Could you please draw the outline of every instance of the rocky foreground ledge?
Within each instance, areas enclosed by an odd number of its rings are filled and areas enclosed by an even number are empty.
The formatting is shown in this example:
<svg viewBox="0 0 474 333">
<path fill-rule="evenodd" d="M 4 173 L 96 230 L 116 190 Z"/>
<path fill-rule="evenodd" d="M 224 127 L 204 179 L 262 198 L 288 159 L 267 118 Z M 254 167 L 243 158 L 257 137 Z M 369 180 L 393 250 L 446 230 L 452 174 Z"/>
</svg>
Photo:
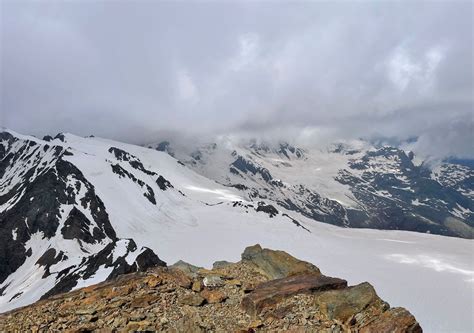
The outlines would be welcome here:
<svg viewBox="0 0 474 333">
<path fill-rule="evenodd" d="M 316 266 L 299 260 L 284 252 L 264 249 L 257 245 L 245 249 L 240 263 L 215 262 L 212 271 L 181 262 L 169 267 L 156 267 L 144 273 L 135 273 L 122 276 L 113 280 L 49 298 L 23 308 L 0 315 L 0 332 L 21 331 L 117 332 L 142 331 L 179 332 L 372 332 L 423 332 L 413 315 L 404 308 L 392 308 L 378 297 L 373 287 L 368 282 L 348 287 L 345 280 L 322 275 Z"/>
</svg>

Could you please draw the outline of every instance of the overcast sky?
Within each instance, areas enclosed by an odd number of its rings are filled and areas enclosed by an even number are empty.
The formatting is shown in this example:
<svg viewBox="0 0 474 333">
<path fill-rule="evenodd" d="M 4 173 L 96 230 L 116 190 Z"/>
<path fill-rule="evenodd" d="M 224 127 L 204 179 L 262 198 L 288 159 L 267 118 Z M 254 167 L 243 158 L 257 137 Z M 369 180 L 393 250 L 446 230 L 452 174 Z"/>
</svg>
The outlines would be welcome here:
<svg viewBox="0 0 474 333">
<path fill-rule="evenodd" d="M 25 133 L 40 135 L 65 131 L 82 135 L 93 134 L 137 143 L 149 141 L 167 131 L 183 131 L 187 133 L 276 133 L 281 136 L 304 136 L 310 141 L 379 136 L 400 139 L 416 136 L 420 138 L 416 148 L 432 155 L 474 157 L 473 109 L 473 5 L 471 1 L 335 2 L 237 2 L 81 1 L 9 1 L 1 0 L 1 78 L 0 125 Z"/>
</svg>

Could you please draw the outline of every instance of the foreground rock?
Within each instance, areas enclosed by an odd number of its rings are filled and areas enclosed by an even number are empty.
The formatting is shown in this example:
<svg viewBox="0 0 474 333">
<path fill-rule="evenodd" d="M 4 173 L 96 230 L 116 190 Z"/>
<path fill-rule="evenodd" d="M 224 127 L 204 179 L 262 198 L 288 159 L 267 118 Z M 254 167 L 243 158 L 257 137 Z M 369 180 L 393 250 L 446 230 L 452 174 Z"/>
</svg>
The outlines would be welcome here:
<svg viewBox="0 0 474 333">
<path fill-rule="evenodd" d="M 309 263 L 297 259 L 285 252 L 267 249 L 263 249 L 259 244 L 246 248 L 242 255 L 242 260 L 254 265 L 258 271 L 270 279 L 274 279 L 283 278 L 288 276 L 309 273 L 320 273 L 319 269 L 315 266 Z"/>
<path fill-rule="evenodd" d="M 392 308 L 378 296 L 369 282 L 348 288 L 345 280 L 322 275 L 317 267 L 299 260 L 284 252 L 264 249 L 257 245 L 246 249 L 240 262 L 216 265 L 211 271 L 183 263 L 169 267 L 157 267 L 146 272 L 124 275 L 114 280 L 56 296 L 38 302 L 30 306 L 0 315 L 0 332 L 17 331 L 44 331 L 67 330 L 71 332 L 129 332 L 148 331 L 171 332 L 385 332 L 423 332 L 415 318 L 404 308 Z"/>
<path fill-rule="evenodd" d="M 309 294 L 331 289 L 341 289 L 347 287 L 347 281 L 341 279 L 329 277 L 319 274 L 304 274 L 270 281 L 261 284 L 256 287 L 253 292 L 243 298 L 242 305 L 246 312 L 253 316 L 259 313 L 265 308 L 273 305 L 288 297 L 299 294 Z"/>
</svg>

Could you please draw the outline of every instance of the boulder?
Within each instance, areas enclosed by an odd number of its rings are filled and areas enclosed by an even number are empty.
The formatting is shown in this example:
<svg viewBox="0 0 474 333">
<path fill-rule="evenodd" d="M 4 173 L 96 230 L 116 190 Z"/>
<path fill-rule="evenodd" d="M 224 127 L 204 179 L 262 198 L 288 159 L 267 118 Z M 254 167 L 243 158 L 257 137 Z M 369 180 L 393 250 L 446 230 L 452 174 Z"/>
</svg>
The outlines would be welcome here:
<svg viewBox="0 0 474 333">
<path fill-rule="evenodd" d="M 160 276 L 163 282 L 166 283 L 172 283 L 181 287 L 188 289 L 190 289 L 192 285 L 192 281 L 188 274 L 182 270 L 178 268 L 171 268 L 170 266 L 170 268 L 162 271 Z"/>
<path fill-rule="evenodd" d="M 202 267 L 198 267 L 191 264 L 185 262 L 181 260 L 179 260 L 174 264 L 168 267 L 178 269 L 182 271 L 188 275 L 189 277 L 193 278 L 197 277 L 198 273 L 199 270 L 203 268 Z"/>
<path fill-rule="evenodd" d="M 201 280 L 197 280 L 193 282 L 192 287 L 191 289 L 196 292 L 200 292 L 203 288 L 203 285 Z"/>
<path fill-rule="evenodd" d="M 180 301 L 181 304 L 193 306 L 200 306 L 204 304 L 205 302 L 205 298 L 204 298 L 198 294 L 191 294 L 183 297 Z"/>
<path fill-rule="evenodd" d="M 383 333 L 387 332 L 394 333 L 422 333 L 422 329 L 419 324 L 414 317 L 410 312 L 403 308 L 392 308 L 378 316 L 372 321 L 367 325 L 360 329 L 360 333 Z"/>
<path fill-rule="evenodd" d="M 297 259 L 285 252 L 267 249 L 263 249 L 259 244 L 245 248 L 241 256 L 243 261 L 250 263 L 256 266 L 260 272 L 270 280 L 283 278 L 294 275 L 310 273 L 315 274 L 320 274 L 319 268 L 307 262 Z"/>
<path fill-rule="evenodd" d="M 372 286 L 369 283 L 365 282 L 358 285 L 345 289 L 325 291 L 315 296 L 315 304 L 319 306 L 320 311 L 330 320 L 337 319 L 343 322 L 345 322 L 354 315 L 362 311 L 375 301 L 380 300 Z"/>
<path fill-rule="evenodd" d="M 213 290 L 205 289 L 200 293 L 202 297 L 204 297 L 209 304 L 220 303 L 227 299 L 227 297 L 222 291 L 218 290 Z"/>
<path fill-rule="evenodd" d="M 220 276 L 216 275 L 210 275 L 205 277 L 204 276 L 203 282 L 204 286 L 209 287 L 221 287 L 224 285 L 224 281 L 223 280 Z"/>
<path fill-rule="evenodd" d="M 347 281 L 337 278 L 328 277 L 317 273 L 309 273 L 273 280 L 259 284 L 255 289 L 243 298 L 241 305 L 247 314 L 254 316 L 260 313 L 264 308 L 276 304 L 286 298 L 299 294 L 305 294 L 334 289 L 341 289 L 347 287 Z"/>
<path fill-rule="evenodd" d="M 223 268 L 232 264 L 234 263 L 223 260 L 220 260 L 222 261 L 217 261 L 213 263 L 213 269 L 218 269 Z"/>
</svg>

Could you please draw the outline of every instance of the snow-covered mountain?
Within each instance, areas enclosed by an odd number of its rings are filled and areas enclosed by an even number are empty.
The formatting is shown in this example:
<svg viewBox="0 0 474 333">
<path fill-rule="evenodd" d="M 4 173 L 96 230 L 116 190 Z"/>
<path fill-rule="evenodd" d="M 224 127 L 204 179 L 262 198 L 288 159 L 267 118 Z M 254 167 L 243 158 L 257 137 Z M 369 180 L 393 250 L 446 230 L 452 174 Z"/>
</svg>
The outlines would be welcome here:
<svg viewBox="0 0 474 333">
<path fill-rule="evenodd" d="M 0 312 L 28 304 L 45 296 L 98 282 L 123 273 L 143 270 L 150 266 L 183 260 L 207 267 L 217 260 L 238 260 L 242 248 L 255 243 L 284 250 L 316 264 L 329 275 L 347 277 L 351 284 L 369 280 L 392 305 L 403 305 L 410 308 L 426 329 L 469 331 L 473 324 L 470 314 L 474 276 L 472 264 L 473 240 L 430 235 L 425 231 L 472 238 L 472 169 L 447 163 L 430 173 L 401 150 L 389 148 L 335 146 L 326 151 L 305 150 L 288 145 L 238 144 L 228 141 L 182 150 L 170 143 L 153 144 L 152 149 L 94 137 L 84 138 L 68 134 L 40 139 L 5 130 L 0 135 Z M 424 233 L 343 228 L 331 225 L 416 230 Z M 450 292 L 432 295 L 441 287 Z"/>
<path fill-rule="evenodd" d="M 255 141 L 236 141 L 225 137 L 216 139 L 215 143 L 184 147 L 174 147 L 172 142 L 166 141 L 148 147 L 168 152 L 199 173 L 221 184 L 238 189 L 242 196 L 252 201 L 267 200 L 280 207 L 297 212 L 311 219 L 345 227 L 405 230 L 469 238 L 474 237 L 474 170 L 470 167 L 446 162 L 438 165 L 433 171 L 411 153 L 391 146 L 376 146 L 362 141 L 334 144 L 324 149 L 302 149 L 286 143 L 273 144 L 259 143 Z"/>
</svg>

